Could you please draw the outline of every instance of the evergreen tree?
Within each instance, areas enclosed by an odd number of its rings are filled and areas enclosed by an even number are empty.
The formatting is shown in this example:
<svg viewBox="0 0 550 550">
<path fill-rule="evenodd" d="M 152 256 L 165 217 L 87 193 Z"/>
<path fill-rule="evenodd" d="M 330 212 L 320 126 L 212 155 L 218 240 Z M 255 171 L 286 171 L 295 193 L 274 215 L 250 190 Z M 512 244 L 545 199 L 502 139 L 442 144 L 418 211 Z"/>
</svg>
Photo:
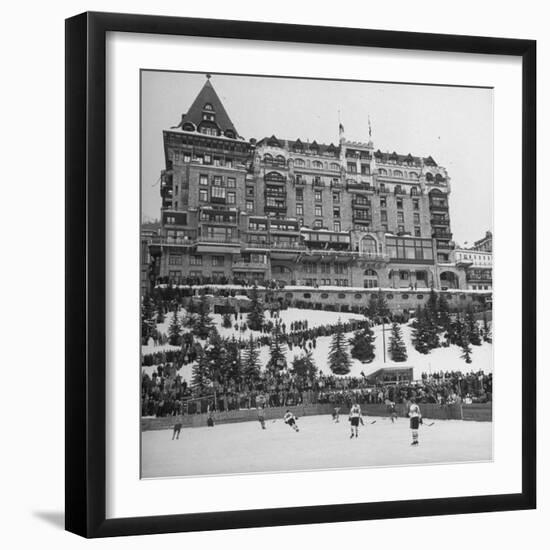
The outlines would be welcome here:
<svg viewBox="0 0 550 550">
<path fill-rule="evenodd" d="M 272 338 L 270 348 L 270 357 L 266 366 L 269 371 L 273 373 L 279 372 L 287 367 L 286 354 L 286 346 L 282 340 L 281 329 L 281 325 L 280 321 L 275 324 L 272 334 Z"/>
<path fill-rule="evenodd" d="M 191 387 L 195 395 L 200 396 L 211 394 L 211 380 L 209 376 L 209 368 L 207 355 L 202 349 L 198 356 L 197 362 L 192 367 Z"/>
<path fill-rule="evenodd" d="M 159 301 L 157 307 L 156 323 L 159 324 L 163 323 L 165 320 L 164 303 L 161 301 Z"/>
<path fill-rule="evenodd" d="M 466 325 L 463 325 L 461 335 L 461 345 L 462 351 L 461 358 L 464 359 L 467 364 L 469 364 L 472 362 L 471 355 L 472 351 L 469 340 L 468 335 L 468 329 Z"/>
<path fill-rule="evenodd" d="M 243 375 L 246 380 L 255 383 L 259 377 L 260 371 L 259 350 L 251 334 L 243 355 L 243 363 L 242 367 L 243 371 Z"/>
<path fill-rule="evenodd" d="M 375 320 L 378 316 L 378 300 L 376 295 L 371 293 L 368 304 L 366 308 L 366 314 L 370 319 Z"/>
<path fill-rule="evenodd" d="M 426 305 L 426 311 L 427 317 L 433 324 L 437 325 L 438 321 L 438 298 L 433 286 L 432 284 L 429 296 Z"/>
<path fill-rule="evenodd" d="M 259 297 L 258 288 L 255 284 L 251 290 L 250 301 L 251 299 L 250 306 L 251 308 L 248 314 L 247 321 L 248 326 L 252 330 L 259 331 L 262 329 L 264 322 L 264 310 L 263 305 Z"/>
<path fill-rule="evenodd" d="M 208 375 L 209 379 L 216 384 L 222 380 L 226 374 L 228 355 L 226 344 L 219 334 L 216 329 L 212 329 L 209 334 L 207 341 L 204 348 L 208 369 Z"/>
<path fill-rule="evenodd" d="M 422 354 L 428 354 L 430 350 L 426 319 L 426 314 L 424 309 L 419 307 L 417 311 L 416 318 L 413 323 L 412 338 L 412 342 L 415 349 Z"/>
<path fill-rule="evenodd" d="M 439 326 L 444 330 L 447 330 L 449 326 L 451 321 L 450 314 L 450 310 L 448 301 L 444 293 L 441 292 L 439 295 L 438 302 L 439 317 L 438 322 Z"/>
<path fill-rule="evenodd" d="M 181 341 L 181 335 L 182 331 L 178 317 L 177 309 L 178 308 L 174 309 L 170 324 L 168 328 L 169 342 L 172 345 L 180 345 Z"/>
<path fill-rule="evenodd" d="M 201 293 L 198 306 L 198 312 L 196 318 L 194 318 L 192 326 L 192 331 L 194 335 L 201 339 L 206 339 L 208 336 L 214 325 L 211 317 L 209 313 L 209 307 L 206 295 Z"/>
<path fill-rule="evenodd" d="M 407 360 L 407 353 L 405 344 L 402 336 L 401 329 L 398 323 L 394 322 L 392 325 L 390 338 L 388 350 L 390 357 L 394 362 L 403 362 Z"/>
<path fill-rule="evenodd" d="M 223 315 L 222 316 L 222 326 L 225 328 L 231 328 L 232 326 L 231 305 L 228 297 L 226 301 Z"/>
<path fill-rule="evenodd" d="M 385 318 L 390 316 L 390 311 L 385 297 L 380 288 L 377 295 L 377 316 Z"/>
<path fill-rule="evenodd" d="M 475 315 L 472 309 L 469 307 L 466 313 L 466 325 L 468 333 L 468 338 L 471 344 L 477 346 L 481 345 L 481 338 L 478 324 L 475 318 Z"/>
<path fill-rule="evenodd" d="M 228 380 L 230 379 L 234 380 L 238 384 L 242 383 L 243 376 L 243 365 L 240 342 L 237 341 L 234 336 L 230 340 L 226 342 L 227 354 L 227 368 L 223 374 L 224 379 Z"/>
<path fill-rule="evenodd" d="M 359 360 L 364 363 L 371 363 L 375 357 L 375 350 L 374 345 L 375 337 L 371 328 L 368 324 L 364 329 L 356 332 L 350 340 L 351 350 L 351 357 Z"/>
<path fill-rule="evenodd" d="M 486 342 L 492 342 L 491 330 L 490 326 L 488 322 L 487 314 L 488 313 L 484 312 L 483 317 L 483 340 Z"/>
<path fill-rule="evenodd" d="M 351 360 L 346 347 L 346 341 L 341 320 L 339 317 L 335 333 L 333 334 L 329 350 L 328 358 L 331 371 L 335 374 L 344 375 L 350 373 Z"/>
<path fill-rule="evenodd" d="M 147 345 L 148 340 L 153 334 L 156 329 L 154 304 L 152 300 L 149 296 L 145 296 L 142 300 L 141 309 L 141 328 L 142 344 Z"/>
<path fill-rule="evenodd" d="M 313 357 L 311 350 L 300 356 L 295 356 L 292 363 L 291 372 L 294 375 L 302 379 L 311 379 L 315 377 L 317 373 L 317 368 L 314 362 Z"/>
</svg>

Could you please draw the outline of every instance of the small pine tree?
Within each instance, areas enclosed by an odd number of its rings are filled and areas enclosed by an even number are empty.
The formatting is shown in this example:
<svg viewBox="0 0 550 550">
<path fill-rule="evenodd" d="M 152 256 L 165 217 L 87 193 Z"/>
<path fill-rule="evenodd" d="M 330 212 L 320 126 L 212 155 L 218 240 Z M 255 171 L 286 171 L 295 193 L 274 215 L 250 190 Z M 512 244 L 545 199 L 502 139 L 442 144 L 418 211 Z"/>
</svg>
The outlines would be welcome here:
<svg viewBox="0 0 550 550">
<path fill-rule="evenodd" d="M 483 317 L 483 340 L 486 342 L 492 342 L 492 340 L 491 331 L 486 312 L 484 312 Z"/>
<path fill-rule="evenodd" d="M 370 319 L 374 319 L 378 317 L 378 300 L 376 295 L 371 293 L 368 304 L 366 308 L 366 314 Z"/>
<path fill-rule="evenodd" d="M 468 333 L 468 338 L 471 344 L 477 346 L 481 345 L 481 337 L 478 324 L 475 318 L 475 314 L 471 308 L 468 308 L 466 315 L 466 325 Z"/>
<path fill-rule="evenodd" d="M 461 358 L 468 364 L 472 363 L 471 355 L 472 353 L 468 336 L 468 330 L 465 324 L 462 329 L 461 340 L 461 345 L 462 351 Z"/>
<path fill-rule="evenodd" d="M 381 317 L 389 317 L 390 313 L 390 312 L 386 299 L 381 290 L 379 290 L 377 296 L 377 315 Z"/>
<path fill-rule="evenodd" d="M 428 334 L 427 331 L 425 310 L 422 308 L 418 308 L 415 320 L 413 324 L 412 337 L 412 342 L 415 349 L 422 354 L 428 354 L 430 350 Z"/>
<path fill-rule="evenodd" d="M 390 338 L 388 350 L 390 357 L 394 362 L 402 362 L 406 361 L 408 357 L 405 344 L 402 336 L 401 329 L 398 323 L 394 322 L 392 325 Z"/>
<path fill-rule="evenodd" d="M 210 393 L 211 383 L 209 376 L 209 372 L 208 359 L 206 354 L 202 349 L 198 356 L 197 361 L 192 368 L 191 387 L 195 395 L 200 396 L 207 395 Z"/>
<path fill-rule="evenodd" d="M 149 296 L 145 296 L 142 301 L 141 308 L 141 328 L 142 344 L 146 345 L 149 339 L 153 334 L 156 330 L 155 317 L 155 313 L 154 304 L 152 300 Z"/>
<path fill-rule="evenodd" d="M 169 342 L 172 345 L 181 345 L 181 335 L 182 331 L 180 323 L 178 319 L 177 309 L 174 309 L 170 324 L 168 328 Z"/>
<path fill-rule="evenodd" d="M 359 360 L 364 363 L 371 363 L 375 357 L 374 344 L 375 338 L 373 331 L 368 324 L 364 329 L 356 332 L 349 342 L 351 346 L 351 357 Z"/>
<path fill-rule="evenodd" d="M 279 322 L 275 324 L 272 334 L 272 339 L 270 347 L 270 357 L 266 366 L 269 371 L 273 373 L 276 373 L 287 368 L 286 353 L 286 346 L 282 340 L 281 331 L 281 324 Z"/>
<path fill-rule="evenodd" d="M 227 354 L 227 366 L 225 371 L 223 374 L 223 378 L 228 380 L 230 379 L 234 380 L 238 384 L 242 383 L 243 376 L 243 366 L 240 343 L 233 336 L 230 340 L 226 342 Z"/>
<path fill-rule="evenodd" d="M 196 317 L 193 322 L 192 331 L 194 335 L 201 339 L 206 339 L 208 336 L 214 325 L 211 317 L 209 313 L 209 307 L 206 295 L 202 294 L 200 297 L 198 307 L 198 312 Z"/>
<path fill-rule="evenodd" d="M 291 373 L 299 378 L 303 379 L 314 378 L 317 373 L 317 368 L 314 362 L 313 357 L 311 350 L 300 356 L 295 356 L 293 360 L 291 369 Z"/>
<path fill-rule="evenodd" d="M 225 377 L 228 355 L 226 344 L 215 329 L 212 329 L 209 335 L 204 348 L 208 367 L 208 373 L 209 379 L 216 383 L 218 383 Z"/>
<path fill-rule="evenodd" d="M 328 357 L 330 370 L 335 374 L 344 375 L 350 373 L 351 360 L 346 347 L 346 342 L 343 330 L 342 320 L 338 319 L 338 323 L 330 344 Z"/>
<path fill-rule="evenodd" d="M 255 383 L 259 377 L 260 371 L 259 351 L 251 334 L 243 355 L 243 366 L 242 364 L 243 375 L 246 381 L 253 383 Z"/>
<path fill-rule="evenodd" d="M 251 291 L 250 301 L 250 310 L 247 317 L 247 324 L 251 330 L 259 331 L 262 329 L 264 322 L 264 308 L 262 303 L 259 297 L 258 288 L 255 284 Z"/>
<path fill-rule="evenodd" d="M 450 314 L 450 310 L 448 301 L 444 293 L 440 293 L 438 299 L 438 304 L 439 316 L 438 323 L 440 327 L 444 330 L 448 330 L 451 321 Z"/>
</svg>

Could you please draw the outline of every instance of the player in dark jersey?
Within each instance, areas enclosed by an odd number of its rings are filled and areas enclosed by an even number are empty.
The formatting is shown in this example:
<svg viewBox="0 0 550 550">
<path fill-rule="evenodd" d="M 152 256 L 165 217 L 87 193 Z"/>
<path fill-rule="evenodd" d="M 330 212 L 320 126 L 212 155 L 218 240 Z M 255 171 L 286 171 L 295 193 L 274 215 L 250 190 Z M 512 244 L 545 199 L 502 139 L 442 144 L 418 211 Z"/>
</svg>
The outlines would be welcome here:
<svg viewBox="0 0 550 550">
<path fill-rule="evenodd" d="M 392 423 L 394 423 L 397 419 L 396 405 L 393 401 L 389 403 L 388 407 Z"/>
<path fill-rule="evenodd" d="M 264 395 L 260 394 L 256 397 L 256 404 L 258 416 L 258 420 L 260 424 L 262 429 L 266 430 L 265 419 L 265 410 L 264 410 L 267 400 Z"/>
<path fill-rule="evenodd" d="M 181 421 L 179 421 L 175 423 L 173 429 L 172 440 L 177 439 L 179 439 L 180 433 L 182 428 L 182 424 Z"/>
<path fill-rule="evenodd" d="M 340 407 L 338 406 L 336 406 L 332 414 L 332 418 L 335 423 L 339 423 L 339 417 Z"/>
</svg>

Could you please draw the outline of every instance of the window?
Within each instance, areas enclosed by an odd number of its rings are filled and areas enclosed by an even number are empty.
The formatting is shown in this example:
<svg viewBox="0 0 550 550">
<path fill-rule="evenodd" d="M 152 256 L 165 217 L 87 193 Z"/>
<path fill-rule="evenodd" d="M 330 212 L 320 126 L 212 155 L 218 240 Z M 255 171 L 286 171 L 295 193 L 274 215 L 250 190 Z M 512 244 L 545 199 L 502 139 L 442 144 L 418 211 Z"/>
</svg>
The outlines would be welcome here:
<svg viewBox="0 0 550 550">
<path fill-rule="evenodd" d="M 335 221 L 334 224 L 334 231 L 339 232 L 341 231 L 341 223 L 339 221 Z"/>
<path fill-rule="evenodd" d="M 202 185 L 208 185 L 208 176 L 204 174 L 201 174 L 199 177 L 199 184 Z"/>
<path fill-rule="evenodd" d="M 303 296 L 305 299 L 309 299 L 311 298 L 311 294 L 309 293 L 304 293 Z"/>
<path fill-rule="evenodd" d="M 313 226 L 315 228 L 321 228 L 322 226 L 322 220 L 315 220 Z"/>
<path fill-rule="evenodd" d="M 361 164 L 361 174 L 364 175 L 369 175 L 370 173 L 370 168 L 368 164 Z"/>
<path fill-rule="evenodd" d="M 382 208 L 386 208 L 387 206 L 387 204 L 386 197 L 381 197 L 380 200 L 380 207 Z"/>
<path fill-rule="evenodd" d="M 345 274 L 347 270 L 347 269 L 346 265 L 342 264 L 335 263 L 334 266 L 334 273 L 337 274 Z"/>
<path fill-rule="evenodd" d="M 213 186 L 211 189 L 211 194 L 212 198 L 221 198 L 225 199 L 226 195 L 226 189 L 223 187 L 219 187 Z"/>
<path fill-rule="evenodd" d="M 321 162 L 319 161 L 313 161 L 312 166 L 316 169 L 322 169 L 323 166 Z"/>
<path fill-rule="evenodd" d="M 299 188 L 301 189 L 296 189 L 296 200 L 299 201 L 303 201 L 303 189 Z"/>
<path fill-rule="evenodd" d="M 173 216 L 167 216 L 166 219 L 166 224 L 175 224 L 176 222 L 176 218 Z"/>
<path fill-rule="evenodd" d="M 391 300 L 393 299 L 393 294 L 387 294 L 386 297 L 386 299 Z"/>
<path fill-rule="evenodd" d="M 418 300 L 421 300 L 425 297 L 421 294 L 418 294 L 417 297 Z"/>
<path fill-rule="evenodd" d="M 356 293 L 354 296 L 354 298 L 358 300 L 362 299 L 363 296 L 359 293 Z"/>
<path fill-rule="evenodd" d="M 414 213 L 413 216 L 413 220 L 414 224 L 420 224 L 420 217 L 419 213 Z"/>
<path fill-rule="evenodd" d="M 421 228 L 417 226 L 415 226 L 414 229 L 414 235 L 417 237 L 421 237 Z"/>
<path fill-rule="evenodd" d="M 184 153 L 183 158 L 184 163 L 190 163 L 191 161 L 191 157 L 189 153 Z"/>
<path fill-rule="evenodd" d="M 320 269 L 321 273 L 329 274 L 330 272 L 330 263 L 320 263 Z"/>
<path fill-rule="evenodd" d="M 340 217 L 340 208 L 338 207 L 334 207 L 333 210 L 333 217 L 338 218 Z"/>
<path fill-rule="evenodd" d="M 208 201 L 208 191 L 205 189 L 199 189 L 199 201 L 203 202 Z"/>
<path fill-rule="evenodd" d="M 253 197 L 254 195 L 254 188 L 252 187 L 247 187 L 246 190 L 246 195 L 249 197 Z"/>
<path fill-rule="evenodd" d="M 323 215 L 322 210 L 322 206 L 315 205 L 315 216 L 321 217 Z"/>
<path fill-rule="evenodd" d="M 235 204 L 236 202 L 236 196 L 235 192 L 228 192 L 227 195 L 227 203 L 230 204 Z"/>
<path fill-rule="evenodd" d="M 396 200 L 396 204 L 398 209 L 402 209 L 403 207 L 403 199 L 401 198 L 397 198 Z"/>
<path fill-rule="evenodd" d="M 386 187 L 384 183 L 380 183 L 379 188 L 381 193 L 385 193 L 386 191 Z M 385 173 L 385 170 L 384 171 Z"/>
<path fill-rule="evenodd" d="M 225 164 L 228 168 L 232 168 L 233 166 L 233 159 L 231 158 L 226 158 L 225 163 Z"/>
<path fill-rule="evenodd" d="M 402 296 L 401 296 L 403 300 L 405 300 L 409 299 L 409 295 L 405 293 L 406 294 L 402 294 Z"/>
<path fill-rule="evenodd" d="M 190 265 L 201 266 L 202 264 L 202 256 L 198 255 L 191 255 L 190 258 Z"/>
<path fill-rule="evenodd" d="M 419 210 L 419 199 L 413 199 L 413 209 L 415 210 Z"/>
<path fill-rule="evenodd" d="M 303 159 L 297 158 L 294 161 L 295 166 L 298 167 L 304 167 L 305 165 L 305 163 Z"/>
<path fill-rule="evenodd" d="M 170 270 L 169 273 L 169 278 L 171 281 L 178 280 L 181 276 L 181 271 L 179 270 Z"/>
<path fill-rule="evenodd" d="M 245 204 L 246 204 L 246 210 L 249 211 L 253 211 L 254 207 L 254 205 L 253 201 L 247 200 Z"/>
<path fill-rule="evenodd" d="M 316 202 L 322 201 L 322 192 L 316 190 L 314 193 L 314 198 Z"/>
<path fill-rule="evenodd" d="M 399 271 L 399 277 L 401 281 L 405 281 L 409 279 L 409 272 L 407 271 Z"/>
<path fill-rule="evenodd" d="M 227 187 L 230 188 L 235 188 L 236 186 L 236 179 L 231 177 L 227 179 Z"/>
<path fill-rule="evenodd" d="M 383 210 L 381 212 L 381 221 L 383 222 L 387 222 L 387 211 Z"/>
<path fill-rule="evenodd" d="M 302 216 L 304 212 L 303 208 L 303 204 L 297 204 L 296 207 L 296 213 L 298 216 Z"/>
<path fill-rule="evenodd" d="M 212 256 L 212 266 L 218 267 L 224 265 L 224 256 Z"/>
<path fill-rule="evenodd" d="M 404 225 L 398 225 L 398 233 L 402 234 L 403 232 L 404 234 L 405 230 Z"/>
<path fill-rule="evenodd" d="M 216 186 L 222 186 L 224 185 L 223 180 L 221 176 L 214 176 L 213 179 L 213 185 Z"/>
<path fill-rule="evenodd" d="M 331 163 L 330 165 L 330 169 L 333 170 L 340 170 L 340 165 L 336 163 Z"/>
<path fill-rule="evenodd" d="M 398 223 L 403 224 L 404 222 L 404 213 L 402 211 L 398 211 L 400 212 L 397 212 L 397 219 Z"/>
<path fill-rule="evenodd" d="M 340 203 L 340 192 L 333 192 L 332 196 L 333 198 L 333 202 L 336 203 Z"/>
<path fill-rule="evenodd" d="M 182 265 L 182 256 L 180 255 L 170 255 L 169 258 L 169 265 Z"/>
<path fill-rule="evenodd" d="M 387 233 L 388 231 L 388 225 L 386 224 L 382 224 L 382 230 Z"/>
<path fill-rule="evenodd" d="M 212 158 L 210 154 L 204 154 L 204 164 L 211 164 L 212 162 Z M 211 130 L 215 133 L 210 133 L 210 135 L 216 135 L 216 133 L 214 129 L 209 129 Z M 205 132 L 203 133 L 207 133 L 209 132 Z"/>
<path fill-rule="evenodd" d="M 357 166 L 355 162 L 348 162 L 347 165 L 347 171 L 354 174 L 357 173 Z"/>
</svg>

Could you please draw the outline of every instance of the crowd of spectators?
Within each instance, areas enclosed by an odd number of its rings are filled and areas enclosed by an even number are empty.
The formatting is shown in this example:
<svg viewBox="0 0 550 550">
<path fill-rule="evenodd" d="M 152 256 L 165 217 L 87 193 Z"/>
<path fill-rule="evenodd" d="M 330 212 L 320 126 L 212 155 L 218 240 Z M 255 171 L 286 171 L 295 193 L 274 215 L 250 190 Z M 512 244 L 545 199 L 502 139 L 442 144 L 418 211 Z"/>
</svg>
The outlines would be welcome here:
<svg viewBox="0 0 550 550">
<path fill-rule="evenodd" d="M 420 403 L 430 403 L 444 406 L 462 403 L 483 403 L 492 401 L 492 375 L 481 372 L 455 372 L 423 374 L 420 381 L 389 382 L 384 380 L 369 380 L 364 376 L 358 377 L 325 375 L 321 374 L 310 378 L 303 378 L 292 375 L 288 370 L 275 374 L 263 371 L 254 383 L 237 383 L 233 381 L 212 385 L 211 395 L 199 398 L 194 397 L 192 389 L 181 377 L 173 363 L 158 367 L 152 375 L 144 374 L 142 378 L 142 415 L 159 417 L 186 414 L 204 413 L 208 410 L 222 411 L 255 408 L 258 395 L 264 396 L 267 407 L 273 407 L 330 403 L 349 406 L 353 401 L 365 404 L 406 403 L 413 398 Z"/>
</svg>

